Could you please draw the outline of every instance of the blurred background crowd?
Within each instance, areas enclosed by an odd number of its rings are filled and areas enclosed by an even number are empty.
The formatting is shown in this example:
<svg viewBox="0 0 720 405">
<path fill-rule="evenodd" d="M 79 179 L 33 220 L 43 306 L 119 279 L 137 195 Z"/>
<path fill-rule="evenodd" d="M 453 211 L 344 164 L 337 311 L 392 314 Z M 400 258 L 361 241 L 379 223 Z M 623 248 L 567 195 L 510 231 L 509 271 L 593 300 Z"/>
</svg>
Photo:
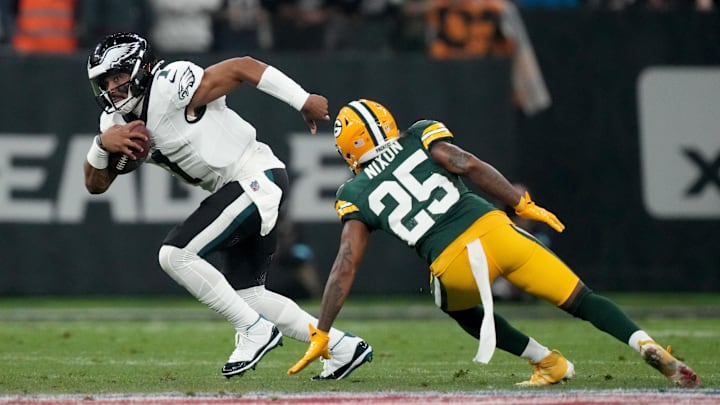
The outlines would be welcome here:
<svg viewBox="0 0 720 405">
<path fill-rule="evenodd" d="M 381 52 L 428 51 L 435 57 L 449 57 L 507 51 L 508 43 L 504 42 L 499 16 L 507 9 L 542 9 L 553 10 L 570 8 L 601 12 L 648 10 L 659 12 L 679 9 L 697 12 L 716 10 L 718 0 L 389 0 L 0 0 L 0 49 L 4 52 L 69 53 L 88 49 L 106 34 L 119 31 L 133 31 L 149 37 L 160 52 L 199 52 L 310 51 L 331 52 L 374 51 Z"/>
</svg>

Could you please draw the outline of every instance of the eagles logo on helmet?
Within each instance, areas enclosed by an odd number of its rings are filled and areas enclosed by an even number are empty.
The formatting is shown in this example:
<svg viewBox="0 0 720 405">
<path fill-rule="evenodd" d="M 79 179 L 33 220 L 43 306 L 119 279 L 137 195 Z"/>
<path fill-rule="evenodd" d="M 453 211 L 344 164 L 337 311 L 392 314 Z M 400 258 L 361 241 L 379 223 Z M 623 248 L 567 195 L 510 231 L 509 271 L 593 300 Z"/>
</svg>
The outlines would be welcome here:
<svg viewBox="0 0 720 405">
<path fill-rule="evenodd" d="M 336 148 L 354 173 L 359 173 L 363 164 L 375 158 L 383 147 L 388 141 L 399 137 L 399 132 L 395 120 L 390 112 L 379 103 L 365 99 L 360 99 L 349 103 L 340 110 L 334 124 L 334 132 Z"/>
<path fill-rule="evenodd" d="M 161 64 L 155 57 L 147 41 L 139 35 L 131 33 L 119 33 L 109 35 L 102 40 L 95 48 L 88 59 L 87 65 L 88 75 L 96 100 L 103 110 L 108 113 L 118 112 L 127 113 L 132 112 L 139 103 L 146 91 L 154 73 Z M 116 73 L 118 72 L 128 73 L 131 79 L 126 83 L 128 96 L 125 100 L 117 104 L 113 102 L 105 87 L 104 80 L 108 74 Z"/>
</svg>

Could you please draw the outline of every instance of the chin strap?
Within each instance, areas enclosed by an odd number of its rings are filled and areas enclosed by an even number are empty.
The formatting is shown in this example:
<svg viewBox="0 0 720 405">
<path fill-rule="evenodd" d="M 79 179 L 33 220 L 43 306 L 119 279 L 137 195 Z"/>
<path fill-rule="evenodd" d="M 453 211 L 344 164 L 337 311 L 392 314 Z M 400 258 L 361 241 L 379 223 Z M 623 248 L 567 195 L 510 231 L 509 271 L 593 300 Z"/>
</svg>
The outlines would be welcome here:
<svg viewBox="0 0 720 405">
<path fill-rule="evenodd" d="M 129 96 L 121 104 L 121 106 L 116 109 L 116 111 L 125 114 L 136 114 L 136 111 L 140 111 L 137 109 L 143 105 L 142 101 L 144 97 L 143 96 L 137 97 L 133 96 L 131 91 L 129 89 Z"/>
</svg>

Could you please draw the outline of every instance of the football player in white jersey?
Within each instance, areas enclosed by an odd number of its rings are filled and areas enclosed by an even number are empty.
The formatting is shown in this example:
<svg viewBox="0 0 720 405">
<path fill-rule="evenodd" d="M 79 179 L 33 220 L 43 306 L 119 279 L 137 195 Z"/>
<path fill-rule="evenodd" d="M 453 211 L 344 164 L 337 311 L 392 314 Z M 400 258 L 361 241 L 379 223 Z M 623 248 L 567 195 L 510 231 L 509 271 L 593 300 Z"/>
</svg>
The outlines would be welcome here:
<svg viewBox="0 0 720 405">
<path fill-rule="evenodd" d="M 147 140 L 150 146 L 147 162 L 159 165 L 187 183 L 204 188 L 211 193 L 190 216 L 167 235 L 159 252 L 159 262 L 164 271 L 199 300 L 226 318 L 236 329 L 236 347 L 221 372 L 228 378 L 254 368 L 267 352 L 282 344 L 283 335 L 305 342 L 311 341 L 307 325 L 318 321 L 289 298 L 264 289 L 266 270 L 277 243 L 275 228 L 279 210 L 288 185 L 286 168 L 269 147 L 256 139 L 255 128 L 226 105 L 225 96 L 245 82 L 299 110 L 314 134 L 319 120 L 329 121 L 327 98 L 308 93 L 297 83 L 277 69 L 249 56 L 227 59 L 205 69 L 187 60 L 165 63 L 156 59 L 147 41 L 133 32 L 108 35 L 94 49 L 88 59 L 88 73 L 97 101 L 104 110 L 100 118 L 100 132 L 89 149 L 84 167 L 86 188 L 93 194 L 104 193 L 118 174 L 108 166 L 110 153 L 122 153 L 135 157 Z M 333 329 L 330 333 L 330 345 L 333 356 L 314 379 L 341 379 L 372 358 L 372 348 L 361 338 Z M 205 259 L 212 252 L 217 252 L 224 258 L 222 272 Z M 136 129 L 142 122 L 147 129 L 144 134 Z"/>
</svg>

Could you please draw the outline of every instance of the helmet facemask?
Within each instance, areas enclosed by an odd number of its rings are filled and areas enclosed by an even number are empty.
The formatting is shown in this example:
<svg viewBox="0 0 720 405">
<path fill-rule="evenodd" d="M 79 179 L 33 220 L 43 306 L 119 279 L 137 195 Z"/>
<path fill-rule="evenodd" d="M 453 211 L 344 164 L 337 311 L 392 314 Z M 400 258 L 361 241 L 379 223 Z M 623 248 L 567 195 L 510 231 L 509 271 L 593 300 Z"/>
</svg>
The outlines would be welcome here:
<svg viewBox="0 0 720 405">
<path fill-rule="evenodd" d="M 348 165 L 351 171 L 356 174 L 360 172 L 363 165 L 378 156 L 380 152 L 386 148 L 388 143 L 400 135 L 394 119 L 389 111 L 379 103 L 365 99 L 361 99 L 349 103 L 340 110 L 334 124 L 334 132 L 336 148 Z"/>
<path fill-rule="evenodd" d="M 95 97 L 96 101 L 104 111 L 108 113 L 119 112 L 126 114 L 132 112 L 137 106 L 141 100 L 144 94 L 135 83 L 131 76 L 129 80 L 113 89 L 113 92 L 123 93 L 128 96 L 122 100 L 117 102 L 113 101 L 110 91 L 104 85 L 105 80 L 108 76 L 118 73 L 115 71 L 110 72 L 101 76 L 96 80 L 91 80 L 91 84 Z"/>
</svg>

